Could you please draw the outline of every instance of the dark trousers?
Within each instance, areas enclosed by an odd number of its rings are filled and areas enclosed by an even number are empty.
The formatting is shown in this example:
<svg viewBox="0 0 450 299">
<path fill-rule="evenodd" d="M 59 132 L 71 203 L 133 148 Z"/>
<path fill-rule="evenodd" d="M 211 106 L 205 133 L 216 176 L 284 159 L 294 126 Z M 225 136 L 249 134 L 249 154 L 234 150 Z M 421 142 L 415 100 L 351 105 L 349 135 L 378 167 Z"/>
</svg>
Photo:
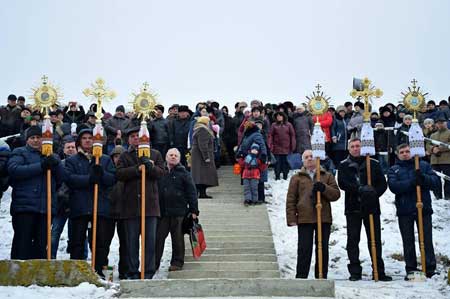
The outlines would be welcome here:
<svg viewBox="0 0 450 299">
<path fill-rule="evenodd" d="M 259 181 L 258 184 L 258 202 L 265 202 L 265 190 L 264 183 L 263 181 Z"/>
<path fill-rule="evenodd" d="M 13 215 L 12 216 L 12 223 L 14 234 L 11 251 L 11 259 L 18 259 L 22 260 L 33 259 L 46 259 L 47 253 L 47 214 L 31 213 L 18 213 Z"/>
<path fill-rule="evenodd" d="M 183 147 L 175 147 L 179 150 L 180 154 L 180 162 L 183 166 L 187 167 L 187 162 L 186 157 L 187 149 Z M 165 157 L 162 158 L 165 159 Z"/>
<path fill-rule="evenodd" d="M 362 224 L 364 225 L 368 242 L 368 249 L 372 260 L 371 249 L 370 226 L 369 215 L 363 216 L 358 213 L 353 214 L 346 215 L 347 223 L 347 252 L 350 263 L 348 265 L 349 273 L 355 275 L 361 275 L 362 271 L 359 258 L 359 246 Z M 373 215 L 374 223 L 376 249 L 378 272 L 380 276 L 385 275 L 384 264 L 382 257 L 381 236 L 380 215 Z M 373 259 L 372 264 L 373 266 Z"/>
<path fill-rule="evenodd" d="M 416 215 L 411 215 L 407 216 L 398 216 L 400 231 L 403 243 L 403 249 L 405 262 L 406 264 L 405 269 L 407 273 L 413 271 L 417 271 L 417 260 L 415 246 L 414 223 L 415 221 L 417 226 L 417 230 L 419 230 L 418 223 Z M 431 213 L 427 215 L 423 215 L 424 237 L 425 252 L 426 266 L 427 273 L 431 273 L 435 271 L 436 267 L 436 262 L 434 250 L 432 240 L 432 218 Z"/>
<path fill-rule="evenodd" d="M 98 216 L 97 221 L 96 248 L 96 256 L 95 267 L 96 271 L 101 273 L 103 266 L 108 266 L 108 258 L 111 240 L 114 234 L 114 219 Z M 92 215 L 83 215 L 85 216 L 76 217 L 71 219 L 72 223 L 71 248 L 70 259 L 75 260 L 81 260 L 85 259 L 84 249 L 84 245 L 86 241 L 86 234 L 92 223 Z M 92 235 L 89 233 L 89 242 L 92 251 Z"/>
<path fill-rule="evenodd" d="M 450 199 L 450 182 L 446 180 L 444 180 L 444 196 L 442 196 L 442 190 L 437 191 L 439 192 L 434 192 L 436 198 L 441 198 Z M 443 172 L 445 175 L 450 176 L 450 164 L 441 164 L 439 165 L 432 165 L 433 170 L 437 171 L 438 172 Z"/>
<path fill-rule="evenodd" d="M 312 255 L 313 243 L 313 238 L 314 236 L 315 252 L 315 278 L 319 278 L 318 259 L 318 237 L 317 224 L 311 224 L 298 224 L 298 242 L 297 259 L 296 278 L 308 278 L 310 267 Z M 329 254 L 328 248 L 329 246 L 329 240 L 331 227 L 331 223 L 322 223 L 322 245 L 323 265 L 322 269 L 324 278 L 327 278 Z"/>
<path fill-rule="evenodd" d="M 140 248 L 140 242 L 139 238 L 141 230 L 140 217 L 125 219 L 123 221 L 125 231 L 126 241 L 125 239 L 127 256 L 126 255 L 127 275 L 130 278 L 139 278 L 139 273 L 140 258 L 139 254 Z M 156 271 L 155 264 L 155 248 L 157 220 L 157 217 L 146 217 L 145 247 L 145 279 L 151 279 Z"/>
<path fill-rule="evenodd" d="M 275 175 L 276 179 L 279 179 L 280 178 L 280 174 L 283 173 L 283 178 L 286 179 L 288 175 L 290 167 L 287 161 L 287 155 L 274 155 L 276 159 L 276 163 L 274 166 Z"/>
<path fill-rule="evenodd" d="M 153 147 L 153 149 L 158 150 L 161 154 L 163 158 L 164 161 L 165 159 L 165 157 L 168 149 L 168 145 L 166 144 L 154 144 Z"/>
<path fill-rule="evenodd" d="M 182 225 L 184 217 L 182 216 L 180 217 L 163 217 L 158 219 L 157 229 L 156 234 L 156 269 L 159 269 L 162 256 L 163 256 L 165 240 L 170 232 L 172 243 L 172 255 L 170 265 L 174 266 L 183 267 L 184 263 L 185 251 L 184 235 L 182 231 Z"/>
</svg>

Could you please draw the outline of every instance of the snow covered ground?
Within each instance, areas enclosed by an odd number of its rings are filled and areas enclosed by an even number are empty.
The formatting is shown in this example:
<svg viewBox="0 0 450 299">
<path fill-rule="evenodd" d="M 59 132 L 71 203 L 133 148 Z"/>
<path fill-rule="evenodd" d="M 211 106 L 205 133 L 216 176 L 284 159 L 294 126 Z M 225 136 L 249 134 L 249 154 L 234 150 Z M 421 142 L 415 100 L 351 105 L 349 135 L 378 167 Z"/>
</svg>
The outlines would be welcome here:
<svg viewBox="0 0 450 299">
<path fill-rule="evenodd" d="M 361 236 L 360 249 L 360 257 L 363 269 L 363 281 L 353 282 L 348 281 L 346 242 L 346 222 L 344 212 L 344 192 L 341 193 L 341 198 L 336 202 L 332 203 L 333 224 L 330 239 L 330 254 L 328 279 L 336 280 L 336 298 L 343 298 L 389 298 L 450 298 L 450 287 L 446 284 L 450 253 L 450 201 L 437 200 L 433 201 L 433 236 L 434 246 L 438 262 L 437 270 L 441 273 L 424 282 L 404 282 L 405 269 L 405 263 L 392 257 L 402 256 L 402 243 L 397 221 L 393 195 L 388 189 L 381 199 L 381 207 L 382 213 L 381 217 L 382 229 L 383 255 L 387 275 L 393 276 L 394 282 L 381 282 L 375 283 L 371 280 L 371 264 L 370 257 L 367 247 L 367 240 L 363 227 Z M 287 227 L 285 216 L 285 202 L 289 181 L 280 180 L 275 182 L 272 172 L 269 181 L 269 192 L 273 195 L 267 198 L 271 203 L 267 205 L 282 278 L 295 278 L 297 248 L 297 227 Z M 309 278 L 314 278 L 314 254 Z M 416 251 L 419 256 L 418 241 L 416 243 Z"/>
<path fill-rule="evenodd" d="M 353 282 L 348 281 L 346 245 L 346 232 L 344 210 L 344 192 L 338 202 L 332 203 L 333 219 L 333 227 L 330 242 L 330 257 L 328 278 L 336 281 L 336 298 L 343 298 L 425 298 L 450 298 L 450 287 L 446 284 L 447 278 L 447 272 L 450 254 L 450 202 L 441 200 L 433 202 L 434 211 L 433 220 L 433 233 L 435 249 L 438 260 L 438 270 L 441 274 L 423 282 L 407 282 L 403 281 L 404 273 L 404 263 L 392 257 L 402 256 L 402 243 L 395 214 L 394 197 L 388 190 L 382 198 L 381 206 L 382 210 L 382 227 L 383 255 L 387 274 L 393 276 L 394 281 L 387 283 L 370 281 L 371 275 L 371 265 L 364 231 L 362 232 L 360 248 L 360 256 L 363 268 L 363 281 Z M 288 185 L 288 181 L 274 181 L 271 170 L 268 193 L 273 195 L 266 197 L 270 204 L 267 204 L 282 278 L 295 278 L 297 240 L 297 230 L 286 226 L 285 213 L 285 199 Z M 99 288 L 84 282 L 77 287 L 69 288 L 53 288 L 32 286 L 27 288 L 23 287 L 0 287 L 0 298 L 41 298 L 45 299 L 62 298 L 110 298 L 117 294 L 118 287 L 115 283 L 111 289 Z M 10 201 L 8 191 L 3 197 L 0 208 L 0 259 L 9 259 L 13 233 L 9 211 Z M 170 237 L 166 242 L 166 249 L 161 268 L 155 278 L 166 279 L 170 252 Z M 63 231 L 58 252 L 58 259 L 68 259 L 70 255 L 66 254 L 67 238 L 67 231 Z M 110 265 L 118 265 L 118 240 L 116 235 L 111 246 L 110 259 Z M 313 270 L 314 260 L 314 255 L 311 267 Z M 309 278 L 313 277 L 312 270 Z M 117 270 L 114 277 L 117 278 Z"/>
</svg>

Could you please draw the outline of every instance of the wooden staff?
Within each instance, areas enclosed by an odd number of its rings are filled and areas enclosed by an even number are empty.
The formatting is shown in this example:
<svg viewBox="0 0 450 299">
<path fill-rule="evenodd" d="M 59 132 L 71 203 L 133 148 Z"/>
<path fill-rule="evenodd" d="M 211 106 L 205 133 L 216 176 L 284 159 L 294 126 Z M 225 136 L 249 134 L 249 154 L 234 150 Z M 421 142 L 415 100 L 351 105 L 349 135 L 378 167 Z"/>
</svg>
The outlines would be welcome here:
<svg viewBox="0 0 450 299">
<path fill-rule="evenodd" d="M 322 207 L 321 200 L 321 192 L 317 190 L 317 201 L 316 205 L 317 213 L 317 217 L 318 239 L 318 263 L 319 275 L 319 279 L 323 279 L 323 258 L 322 237 L 322 226 L 321 211 Z M 320 182 L 320 159 L 318 156 L 316 159 L 316 178 L 317 182 Z"/>
<path fill-rule="evenodd" d="M 51 169 L 47 169 L 46 174 L 47 203 L 47 260 L 50 261 L 51 259 L 51 239 L 52 217 L 52 196 L 51 198 L 52 190 L 52 186 L 51 182 L 52 176 Z M 47 158 L 53 154 L 53 137 L 52 126 L 50 122 L 50 118 L 47 113 L 44 119 L 44 123 L 42 131 L 43 131 L 43 141 L 42 145 L 41 150 L 42 155 L 46 156 Z"/>
<path fill-rule="evenodd" d="M 375 235 L 374 218 L 372 213 L 369 214 L 370 229 L 370 233 L 371 241 L 370 239 L 371 247 L 371 251 L 373 267 L 374 279 L 377 282 L 379 279 L 379 277 L 377 265 L 376 242 Z M 367 180 L 367 184 L 370 186 L 372 185 L 371 176 L 370 155 L 366 155 Z"/>
<path fill-rule="evenodd" d="M 417 199 L 416 205 L 418 213 L 419 239 L 419 245 L 421 254 L 422 272 L 426 274 L 426 258 L 425 254 L 424 237 L 423 216 L 423 206 L 421 194 L 421 187 L 420 185 L 416 185 L 416 189 Z M 419 156 L 415 154 L 415 167 L 416 171 L 420 170 L 419 160 Z"/>
<path fill-rule="evenodd" d="M 96 254 L 96 247 L 97 227 L 97 219 L 98 199 L 99 184 L 94 184 L 94 194 L 93 209 L 93 213 L 92 234 L 92 253 L 91 266 L 93 270 L 95 270 Z M 95 158 L 95 165 L 99 165 L 99 158 L 97 155 Z"/>
</svg>

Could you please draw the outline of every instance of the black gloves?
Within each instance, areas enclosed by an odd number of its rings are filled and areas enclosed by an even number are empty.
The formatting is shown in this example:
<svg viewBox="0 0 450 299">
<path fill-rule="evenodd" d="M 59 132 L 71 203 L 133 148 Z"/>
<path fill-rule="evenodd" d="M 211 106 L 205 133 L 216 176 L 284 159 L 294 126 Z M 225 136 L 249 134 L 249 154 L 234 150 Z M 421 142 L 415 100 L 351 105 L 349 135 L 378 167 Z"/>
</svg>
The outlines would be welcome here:
<svg viewBox="0 0 450 299">
<path fill-rule="evenodd" d="M 319 192 L 323 193 L 324 192 L 326 188 L 325 184 L 321 183 L 323 182 L 318 181 L 314 183 L 313 186 L 312 192 L 315 193 Z"/>
<path fill-rule="evenodd" d="M 53 155 L 45 156 L 43 157 L 41 161 L 41 169 L 45 171 L 50 169 L 54 169 L 59 163 L 60 162 L 58 158 L 55 154 L 51 154 Z"/>
<path fill-rule="evenodd" d="M 423 186 L 425 182 L 425 177 L 423 173 L 418 169 L 417 171 L 416 169 L 415 182 L 416 186 Z"/>
<path fill-rule="evenodd" d="M 378 204 L 378 196 L 376 191 L 374 187 L 369 185 L 364 185 L 359 188 L 359 195 L 361 202 L 361 211 L 365 214 L 372 214 L 377 212 Z"/>
<path fill-rule="evenodd" d="M 148 172 L 153 168 L 153 164 L 148 157 L 144 156 L 143 156 L 139 158 L 139 163 L 140 165 L 144 165 L 146 169 L 147 173 Z"/>
<path fill-rule="evenodd" d="M 100 165 L 92 165 L 89 176 L 89 182 L 93 184 L 100 184 L 104 172 L 102 166 Z"/>
</svg>

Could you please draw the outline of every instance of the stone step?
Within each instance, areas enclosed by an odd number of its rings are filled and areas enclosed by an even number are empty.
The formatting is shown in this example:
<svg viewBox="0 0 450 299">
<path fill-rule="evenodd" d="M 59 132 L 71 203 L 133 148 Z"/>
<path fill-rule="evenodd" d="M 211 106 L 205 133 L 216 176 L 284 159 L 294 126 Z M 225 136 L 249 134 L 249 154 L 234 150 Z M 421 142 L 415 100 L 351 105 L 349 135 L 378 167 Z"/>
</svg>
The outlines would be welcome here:
<svg viewBox="0 0 450 299">
<path fill-rule="evenodd" d="M 207 247 L 212 248 L 222 249 L 227 248 L 275 248 L 273 242 L 266 242 L 262 241 L 260 242 L 256 241 L 254 242 L 242 241 L 232 242 L 234 241 L 224 242 L 219 241 L 215 242 L 209 242 L 207 238 L 206 241 Z M 185 247 L 190 246 L 190 245 L 189 241 L 185 241 Z"/>
<path fill-rule="evenodd" d="M 239 236 L 271 236 L 272 238 L 272 232 L 269 230 L 246 230 L 242 231 L 234 230 L 208 230 L 207 235 L 208 233 L 208 237 L 218 237 Z"/>
<path fill-rule="evenodd" d="M 277 262 L 277 257 L 273 254 L 261 254 L 257 255 L 253 254 L 227 254 L 229 255 L 218 254 L 216 255 L 205 252 L 199 260 L 195 260 L 192 256 L 185 256 L 185 262 L 200 261 L 208 262 L 212 261 L 235 262 L 243 261 L 248 262 Z"/>
<path fill-rule="evenodd" d="M 120 284 L 121 294 L 120 296 L 124 298 L 138 297 L 207 297 L 243 297 L 247 296 L 258 297 L 335 297 L 335 285 L 333 280 L 302 280 L 271 278 L 258 278 L 256 279 L 209 279 L 163 280 L 122 280 Z"/>
<path fill-rule="evenodd" d="M 247 224 L 243 225 L 244 224 L 225 224 L 215 223 L 203 224 L 202 222 L 202 226 L 206 236 L 208 232 L 208 230 L 212 230 L 214 231 L 226 228 L 230 230 L 234 230 L 245 227 L 245 229 L 252 230 L 270 230 L 270 226 L 268 223 L 262 224 L 250 224 L 252 225 Z"/>
<path fill-rule="evenodd" d="M 270 223 L 268 219 L 263 217 L 250 219 L 243 219 L 240 217 L 237 217 L 233 218 L 206 218 L 200 219 L 200 224 L 203 226 L 218 224 L 221 224 L 225 226 L 230 225 L 227 223 L 231 223 L 241 225 L 242 229 L 245 230 L 246 225 L 270 225 Z"/>
<path fill-rule="evenodd" d="M 236 270 L 232 271 L 228 270 L 223 271 L 207 270 L 183 270 L 181 271 L 169 272 L 169 279 L 197 279 L 220 278 L 242 278 L 240 279 L 249 278 L 280 278 L 279 270 L 265 270 L 243 271 Z"/>
<path fill-rule="evenodd" d="M 249 254 L 253 254 L 257 255 L 262 254 L 276 254 L 275 248 L 260 248 L 256 247 L 234 248 L 217 248 L 209 247 L 205 250 L 204 254 L 211 255 L 216 255 Z M 192 250 L 190 246 L 186 245 L 185 248 L 185 252 L 186 256 L 192 256 Z M 201 256 L 200 259 L 201 261 Z"/>
<path fill-rule="evenodd" d="M 211 243 L 220 242 L 233 242 L 231 243 L 240 242 L 265 242 L 270 243 L 274 242 L 272 236 L 211 236 L 208 232 L 207 239 L 207 244 Z"/>
<path fill-rule="evenodd" d="M 208 271 L 248 271 L 271 270 L 278 271 L 278 264 L 275 262 L 246 262 L 242 261 L 238 262 L 229 262 L 223 261 L 219 262 L 213 261 L 208 261 L 198 260 L 200 261 L 186 262 L 183 267 L 183 270 Z"/>
</svg>

